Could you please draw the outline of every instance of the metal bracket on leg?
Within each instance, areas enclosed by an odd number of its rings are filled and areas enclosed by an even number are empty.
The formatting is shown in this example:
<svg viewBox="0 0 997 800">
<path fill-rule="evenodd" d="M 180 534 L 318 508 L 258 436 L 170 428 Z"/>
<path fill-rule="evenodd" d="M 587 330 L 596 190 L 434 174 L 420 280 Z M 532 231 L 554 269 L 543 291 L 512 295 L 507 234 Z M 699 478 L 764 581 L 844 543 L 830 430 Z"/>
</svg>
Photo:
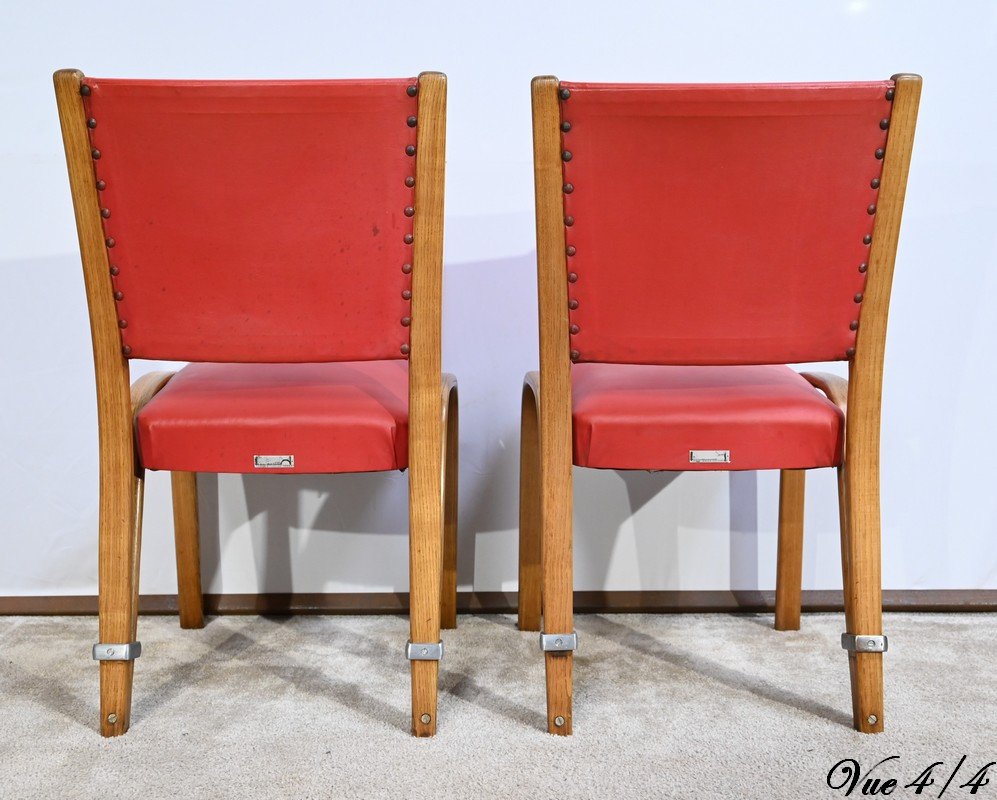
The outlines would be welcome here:
<svg viewBox="0 0 997 800">
<path fill-rule="evenodd" d="M 135 642 L 119 644 L 109 643 L 98 643 L 93 645 L 92 652 L 92 659 L 99 661 L 131 661 L 136 659 L 141 655 L 142 647 L 140 642 Z"/>
<path fill-rule="evenodd" d="M 870 653 L 883 653 L 888 651 L 888 638 L 884 635 L 860 635 L 844 633 L 841 636 L 841 645 L 843 649 L 853 652 Z"/>
<path fill-rule="evenodd" d="M 438 661 L 442 659 L 443 655 L 443 641 L 435 643 L 418 643 L 408 642 L 406 648 L 406 656 L 409 660 L 430 661 Z"/>
<path fill-rule="evenodd" d="M 578 640 L 577 633 L 573 632 L 569 634 L 549 634 L 542 632 L 540 634 L 540 647 L 543 652 L 569 652 L 577 650 L 577 646 Z"/>
</svg>

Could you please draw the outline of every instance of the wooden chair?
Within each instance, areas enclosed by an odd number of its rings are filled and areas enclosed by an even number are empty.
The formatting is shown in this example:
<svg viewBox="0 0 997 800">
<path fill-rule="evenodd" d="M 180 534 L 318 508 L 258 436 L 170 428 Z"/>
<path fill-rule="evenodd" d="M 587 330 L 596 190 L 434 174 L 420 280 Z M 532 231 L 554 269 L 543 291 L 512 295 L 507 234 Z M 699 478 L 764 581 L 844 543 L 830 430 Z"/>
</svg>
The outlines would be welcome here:
<svg viewBox="0 0 997 800">
<path fill-rule="evenodd" d="M 540 372 L 526 375 L 522 412 L 519 626 L 539 631 L 542 605 L 549 732 L 572 733 L 572 466 L 652 470 L 781 469 L 776 628 L 799 628 L 804 469 L 838 468 L 846 628 L 855 728 L 869 733 L 883 730 L 882 634 L 879 480 L 879 433 L 883 360 L 888 304 L 922 79 L 914 74 L 874 83 L 746 85 L 623 85 L 566 83 L 540 76 L 532 84 L 540 329 Z M 846 360 L 850 377 L 792 371 L 787 363 Z"/>
<path fill-rule="evenodd" d="M 139 558 L 144 470 L 172 471 L 181 625 L 203 626 L 199 565 L 196 472 L 329 473 L 410 469 L 410 530 L 412 733 L 420 737 L 435 733 L 440 629 L 456 625 L 457 384 L 442 372 L 440 342 L 446 83 L 441 73 L 423 73 L 418 79 L 326 81 L 135 81 L 86 78 L 79 71 L 61 70 L 54 79 L 81 250 L 94 347 L 100 444 L 99 635 L 101 734 L 114 737 L 128 730 L 136 639 Z M 197 361 L 176 373 L 151 373 L 129 385 L 130 359 Z"/>
</svg>

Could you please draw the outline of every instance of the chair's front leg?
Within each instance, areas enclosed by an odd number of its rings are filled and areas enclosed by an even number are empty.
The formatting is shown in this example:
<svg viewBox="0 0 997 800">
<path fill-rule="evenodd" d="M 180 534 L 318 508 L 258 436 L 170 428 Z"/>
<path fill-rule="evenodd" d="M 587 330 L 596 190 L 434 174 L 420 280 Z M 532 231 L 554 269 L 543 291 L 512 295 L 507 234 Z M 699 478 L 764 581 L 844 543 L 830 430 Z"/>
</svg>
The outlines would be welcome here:
<svg viewBox="0 0 997 800">
<path fill-rule="evenodd" d="M 780 490 L 775 618 L 774 629 L 782 631 L 796 630 L 800 628 L 805 480 L 806 470 L 796 469 L 785 469 L 780 471 Z"/>
<path fill-rule="evenodd" d="M 443 408 L 445 424 L 443 510 L 443 565 L 441 599 L 441 628 L 454 630 L 457 626 L 457 572 L 458 494 L 459 451 L 458 394 L 456 382 L 451 378 L 444 386 Z"/>
<path fill-rule="evenodd" d="M 100 730 L 104 737 L 123 735 L 129 729 L 134 667 L 134 660 L 141 651 L 137 640 L 137 618 L 144 477 L 140 469 L 136 475 L 130 468 L 132 464 L 112 464 L 104 462 L 101 468 L 99 540 L 99 643 L 95 645 L 93 655 L 100 663 Z"/>
<path fill-rule="evenodd" d="M 519 561 L 518 626 L 521 631 L 539 631 L 541 619 L 541 546 L 539 436 L 536 393 L 528 378 L 523 388 L 521 426 L 520 457 Z"/>
<path fill-rule="evenodd" d="M 848 461 L 846 455 L 845 479 L 839 482 L 839 490 L 845 489 L 841 504 L 844 515 L 842 530 L 842 544 L 846 629 L 848 635 L 861 637 L 848 642 L 854 728 L 860 731 L 870 733 L 884 731 L 883 651 L 885 643 L 882 614 L 880 516 L 878 463 L 872 468 L 858 460 Z"/>
<path fill-rule="evenodd" d="M 203 601 L 200 566 L 199 529 L 196 472 L 171 472 L 178 590 L 178 601 L 180 624 L 183 629 L 200 628 L 204 627 Z"/>
</svg>

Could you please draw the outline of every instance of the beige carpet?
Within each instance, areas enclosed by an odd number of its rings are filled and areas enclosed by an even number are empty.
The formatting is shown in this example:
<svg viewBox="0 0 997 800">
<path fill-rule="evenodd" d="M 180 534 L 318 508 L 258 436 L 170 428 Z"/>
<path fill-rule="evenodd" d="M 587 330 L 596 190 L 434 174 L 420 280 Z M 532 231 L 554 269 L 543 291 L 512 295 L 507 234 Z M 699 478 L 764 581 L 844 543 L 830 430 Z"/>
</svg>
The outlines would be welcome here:
<svg viewBox="0 0 997 800">
<path fill-rule="evenodd" d="M 511 616 L 462 616 L 459 629 L 445 634 L 447 654 L 441 669 L 440 730 L 434 740 L 415 740 L 408 735 L 409 669 L 403 655 L 408 623 L 401 617 L 213 618 L 203 631 L 181 631 L 175 617 L 145 617 L 139 623 L 145 654 L 137 663 L 132 730 L 124 737 L 103 741 L 96 732 L 98 668 L 88 657 L 97 624 L 89 618 L 0 618 L 0 798 L 488 798 L 661 797 L 800 798 L 845 796 L 826 787 L 827 771 L 840 759 L 853 757 L 867 770 L 886 756 L 899 755 L 873 773 L 902 780 L 893 797 L 915 796 L 901 787 L 934 761 L 944 761 L 925 796 L 934 798 L 963 754 L 968 756 L 945 796 L 969 797 L 959 785 L 997 754 L 997 615 L 887 615 L 887 733 L 866 737 L 851 730 L 846 657 L 837 644 L 843 620 L 837 614 L 806 616 L 800 633 L 775 633 L 768 615 L 579 616 L 581 646 L 575 669 L 575 736 L 561 739 L 544 733 L 543 668 L 535 634 L 519 633 Z M 997 772 L 978 796 L 997 797 Z"/>
</svg>

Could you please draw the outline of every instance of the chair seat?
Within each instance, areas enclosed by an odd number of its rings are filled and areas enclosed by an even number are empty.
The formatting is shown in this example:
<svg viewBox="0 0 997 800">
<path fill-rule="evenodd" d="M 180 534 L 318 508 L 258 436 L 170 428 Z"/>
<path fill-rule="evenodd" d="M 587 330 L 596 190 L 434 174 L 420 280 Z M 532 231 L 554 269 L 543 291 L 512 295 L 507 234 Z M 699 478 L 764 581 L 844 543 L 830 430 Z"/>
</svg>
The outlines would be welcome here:
<svg viewBox="0 0 997 800">
<path fill-rule="evenodd" d="M 599 468 L 664 470 L 723 470 L 794 469 L 833 466 L 841 464 L 844 427 L 842 412 L 795 371 L 786 366 L 662 366 L 585 363 L 572 365 L 573 445 L 575 465 Z M 689 463 L 691 450 L 729 450 L 730 463 Z"/>
<path fill-rule="evenodd" d="M 407 360 L 324 363 L 269 364 L 195 363 L 182 368 L 139 413 L 137 423 L 139 454 L 144 467 L 155 470 L 243 473 L 335 473 L 405 469 L 408 461 L 408 364 Z M 293 467 L 256 468 L 253 456 L 293 456 Z"/>
</svg>

